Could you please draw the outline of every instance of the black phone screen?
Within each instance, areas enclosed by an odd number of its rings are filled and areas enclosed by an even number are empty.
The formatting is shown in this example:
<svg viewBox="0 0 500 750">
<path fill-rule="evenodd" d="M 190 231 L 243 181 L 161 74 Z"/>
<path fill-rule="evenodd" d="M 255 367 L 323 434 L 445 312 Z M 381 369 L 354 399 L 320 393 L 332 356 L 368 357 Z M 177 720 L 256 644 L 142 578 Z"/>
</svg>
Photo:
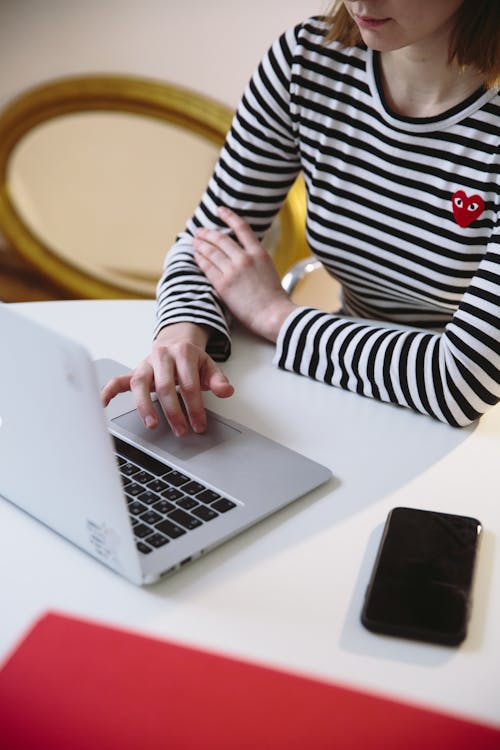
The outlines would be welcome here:
<svg viewBox="0 0 500 750">
<path fill-rule="evenodd" d="M 482 524 L 475 518 L 431 511 L 399 507 L 389 513 L 371 579 L 368 588 L 361 618 L 364 626 L 376 632 L 449 645 L 457 645 L 465 638 L 470 605 L 470 596 L 476 555 Z"/>
</svg>

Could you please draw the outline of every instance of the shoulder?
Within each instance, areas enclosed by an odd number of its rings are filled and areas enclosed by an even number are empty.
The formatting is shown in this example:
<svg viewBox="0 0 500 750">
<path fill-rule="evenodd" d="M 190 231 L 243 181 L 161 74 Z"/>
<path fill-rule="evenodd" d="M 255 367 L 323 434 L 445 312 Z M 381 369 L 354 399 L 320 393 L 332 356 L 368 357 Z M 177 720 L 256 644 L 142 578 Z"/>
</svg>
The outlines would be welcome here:
<svg viewBox="0 0 500 750">
<path fill-rule="evenodd" d="M 362 45 L 354 47 L 347 47 L 339 42 L 335 41 L 326 42 L 325 39 L 329 30 L 329 25 L 324 16 L 313 16 L 287 30 L 275 43 L 288 59 L 289 64 L 301 67 L 310 65 L 328 68 L 333 72 L 339 68 L 350 68 L 364 71 L 366 67 L 366 48 Z"/>
</svg>

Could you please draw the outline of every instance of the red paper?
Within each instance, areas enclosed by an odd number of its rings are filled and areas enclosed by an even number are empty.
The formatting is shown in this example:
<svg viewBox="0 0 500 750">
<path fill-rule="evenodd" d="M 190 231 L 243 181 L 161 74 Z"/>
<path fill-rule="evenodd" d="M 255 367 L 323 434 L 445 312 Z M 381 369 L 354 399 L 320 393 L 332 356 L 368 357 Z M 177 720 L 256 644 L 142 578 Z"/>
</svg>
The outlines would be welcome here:
<svg viewBox="0 0 500 750">
<path fill-rule="evenodd" d="M 0 673 L 0 747 L 4 750 L 261 750 L 449 750 L 500 750 L 500 730 L 356 691 L 210 653 L 50 613 L 36 624 Z"/>
</svg>

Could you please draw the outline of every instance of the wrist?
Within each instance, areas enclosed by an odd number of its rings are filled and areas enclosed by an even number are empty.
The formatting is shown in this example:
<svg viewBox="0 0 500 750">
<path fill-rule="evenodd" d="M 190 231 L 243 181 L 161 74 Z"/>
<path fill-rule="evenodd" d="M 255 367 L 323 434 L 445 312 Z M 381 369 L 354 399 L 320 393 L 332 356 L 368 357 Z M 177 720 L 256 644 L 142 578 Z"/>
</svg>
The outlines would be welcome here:
<svg viewBox="0 0 500 750">
<path fill-rule="evenodd" d="M 267 308 L 262 311 L 260 330 L 255 331 L 273 343 L 276 343 L 280 331 L 283 324 L 287 318 L 297 307 L 288 297 L 284 297 Z"/>
<path fill-rule="evenodd" d="M 180 322 L 166 325 L 160 330 L 155 339 L 156 342 L 168 341 L 170 343 L 181 341 L 187 341 L 203 349 L 205 349 L 209 336 L 209 328 L 190 322 Z"/>
</svg>

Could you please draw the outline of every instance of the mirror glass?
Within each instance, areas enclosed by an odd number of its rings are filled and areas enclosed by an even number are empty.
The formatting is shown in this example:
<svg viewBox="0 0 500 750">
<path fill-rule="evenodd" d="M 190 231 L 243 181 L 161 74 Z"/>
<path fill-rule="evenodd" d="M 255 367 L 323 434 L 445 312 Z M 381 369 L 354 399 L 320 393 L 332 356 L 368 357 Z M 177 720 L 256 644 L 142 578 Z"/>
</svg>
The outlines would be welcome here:
<svg viewBox="0 0 500 750">
<path fill-rule="evenodd" d="M 194 210 L 212 172 L 220 147 L 195 133 L 169 122 L 130 112 L 114 111 L 90 111 L 64 114 L 45 121 L 30 129 L 16 144 L 8 158 L 6 180 L 10 199 L 24 222 L 37 239 L 63 260 L 98 278 L 146 296 L 152 295 L 161 272 L 165 253 Z"/>
</svg>

